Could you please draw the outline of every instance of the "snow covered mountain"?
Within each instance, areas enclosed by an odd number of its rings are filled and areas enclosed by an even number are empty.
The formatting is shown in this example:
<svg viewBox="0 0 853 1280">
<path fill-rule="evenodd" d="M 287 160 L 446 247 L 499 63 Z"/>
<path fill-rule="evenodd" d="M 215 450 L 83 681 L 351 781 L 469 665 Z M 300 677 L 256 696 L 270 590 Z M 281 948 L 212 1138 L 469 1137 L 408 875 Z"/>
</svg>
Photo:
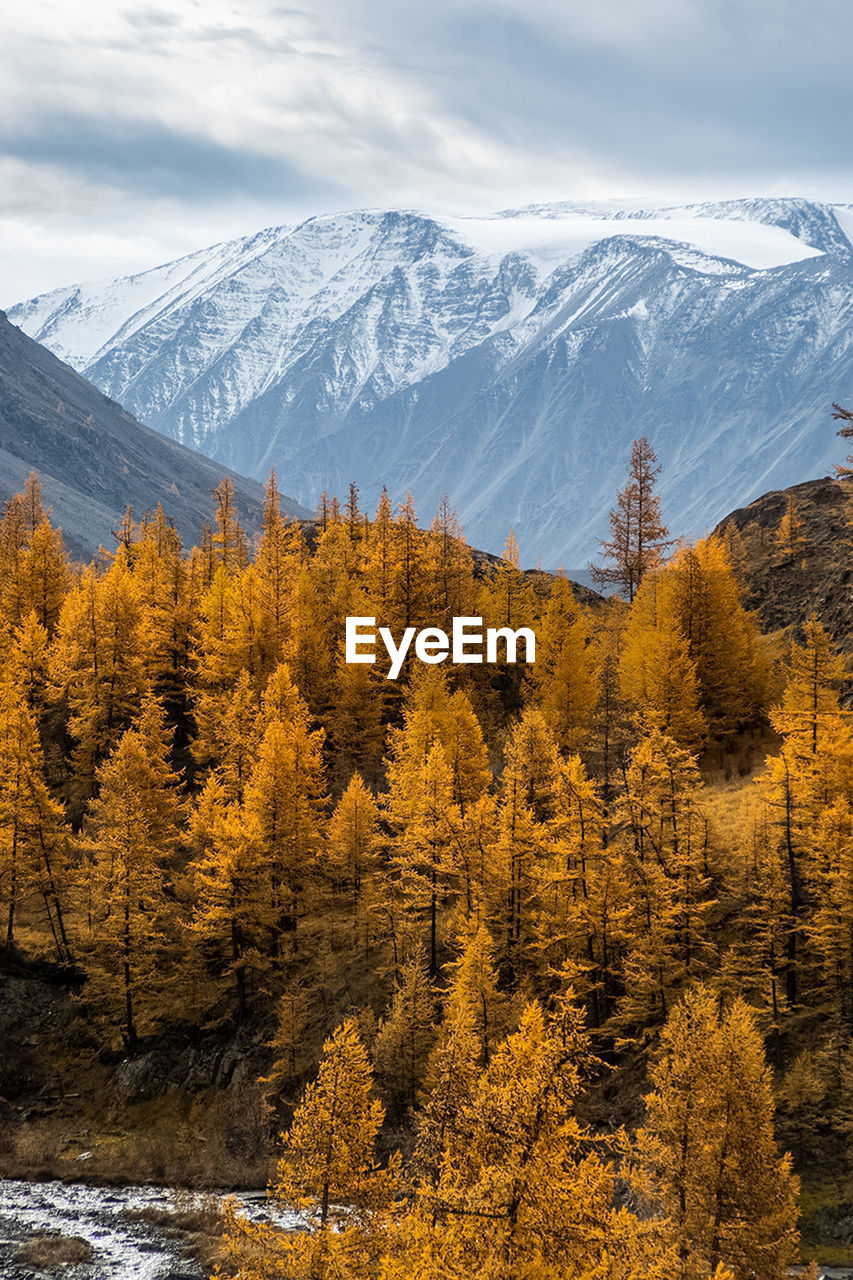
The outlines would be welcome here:
<svg viewBox="0 0 853 1280">
<path fill-rule="evenodd" d="M 853 209 L 798 200 L 750 200 L 656 209 L 625 205 L 548 204 L 482 218 L 440 218 L 407 211 L 363 211 L 319 217 L 211 248 L 128 279 L 58 290 L 9 309 L 9 317 L 149 425 L 257 479 L 275 464 L 283 488 L 311 506 L 322 489 L 343 494 L 353 478 L 371 508 L 384 482 L 395 499 L 411 488 L 424 520 L 447 490 L 473 544 L 498 551 L 513 525 L 526 561 L 579 569 L 594 554 L 636 435 L 649 435 L 660 457 L 665 518 L 675 534 L 700 534 L 726 512 L 767 491 L 826 472 L 843 453 L 829 417 L 830 401 L 850 399 L 853 382 Z"/>
</svg>

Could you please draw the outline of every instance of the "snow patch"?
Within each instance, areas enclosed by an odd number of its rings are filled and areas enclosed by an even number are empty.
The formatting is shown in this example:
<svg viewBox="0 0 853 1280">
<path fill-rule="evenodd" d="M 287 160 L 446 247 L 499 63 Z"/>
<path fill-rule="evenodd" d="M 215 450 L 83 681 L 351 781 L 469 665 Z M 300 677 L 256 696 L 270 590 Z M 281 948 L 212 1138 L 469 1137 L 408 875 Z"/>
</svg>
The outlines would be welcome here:
<svg viewBox="0 0 853 1280">
<path fill-rule="evenodd" d="M 757 222 L 685 215 L 634 216 L 630 218 L 599 217 L 573 213 L 561 216 L 522 214 L 514 217 L 464 218 L 443 219 L 441 223 L 478 252 L 490 256 L 520 253 L 536 259 L 542 267 L 552 266 L 582 252 L 593 244 L 616 235 L 654 237 L 689 245 L 710 256 L 733 260 L 755 270 L 770 269 L 820 255 L 820 251 L 804 243 L 782 228 Z"/>
</svg>

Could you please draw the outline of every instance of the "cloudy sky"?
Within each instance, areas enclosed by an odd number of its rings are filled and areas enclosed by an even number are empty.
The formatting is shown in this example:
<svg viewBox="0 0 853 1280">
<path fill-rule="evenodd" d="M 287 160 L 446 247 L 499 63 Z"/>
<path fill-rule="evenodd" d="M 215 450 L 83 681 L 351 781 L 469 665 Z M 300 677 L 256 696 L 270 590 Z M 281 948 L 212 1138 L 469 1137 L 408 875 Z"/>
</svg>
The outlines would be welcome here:
<svg viewBox="0 0 853 1280">
<path fill-rule="evenodd" d="M 152 5 L 114 0 L 7 0 L 2 18 L 4 82 L 0 108 L 0 306 L 57 285 L 141 269 L 203 245 L 316 213 L 361 206 L 400 205 L 442 212 L 478 212 L 552 199 L 702 198 L 749 194 L 800 194 L 828 200 L 853 200 L 853 151 L 846 63 L 853 33 L 853 6 L 832 0 L 596 0 L 318 0 L 307 9 L 253 0 L 172 0 Z"/>
</svg>

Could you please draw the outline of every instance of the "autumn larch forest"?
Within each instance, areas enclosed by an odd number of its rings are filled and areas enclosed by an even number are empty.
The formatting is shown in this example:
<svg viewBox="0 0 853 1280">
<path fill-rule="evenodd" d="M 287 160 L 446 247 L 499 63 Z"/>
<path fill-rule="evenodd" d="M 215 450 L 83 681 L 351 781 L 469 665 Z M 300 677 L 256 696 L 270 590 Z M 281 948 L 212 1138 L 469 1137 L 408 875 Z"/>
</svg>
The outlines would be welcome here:
<svg viewBox="0 0 853 1280">
<path fill-rule="evenodd" d="M 500 561 L 469 549 L 448 500 L 425 529 L 412 500 L 363 513 L 354 485 L 342 503 L 323 494 L 314 523 L 284 522 L 271 475 L 260 536 L 251 541 L 238 523 L 229 480 L 218 486 L 200 545 L 186 550 L 163 509 L 127 518 L 91 565 L 71 564 L 33 474 L 0 523 L 0 891 L 5 973 L 52 993 L 53 1023 L 32 1006 L 32 1036 L 8 1049 L 0 1076 L 3 1172 L 56 1177 L 85 1146 L 94 1174 L 215 1187 L 270 1184 L 274 1205 L 300 1213 L 307 1230 L 248 1220 L 227 1204 L 209 1267 L 242 1280 L 672 1280 L 779 1280 L 816 1252 L 797 1224 L 819 1220 L 824 1172 L 847 1185 L 853 1130 L 853 738 L 843 701 L 848 672 L 817 617 L 766 636 L 744 604 L 744 546 L 735 525 L 689 546 L 664 526 L 652 445 L 637 440 L 594 575 L 605 597 L 543 571 L 522 571 L 512 534 Z M 536 633 L 535 663 L 425 664 L 410 654 L 397 681 L 383 665 L 344 661 L 346 617 L 371 615 L 397 635 L 409 626 L 451 628 L 454 616 Z M 767 554 L 795 561 L 805 536 L 792 500 Z"/>
</svg>

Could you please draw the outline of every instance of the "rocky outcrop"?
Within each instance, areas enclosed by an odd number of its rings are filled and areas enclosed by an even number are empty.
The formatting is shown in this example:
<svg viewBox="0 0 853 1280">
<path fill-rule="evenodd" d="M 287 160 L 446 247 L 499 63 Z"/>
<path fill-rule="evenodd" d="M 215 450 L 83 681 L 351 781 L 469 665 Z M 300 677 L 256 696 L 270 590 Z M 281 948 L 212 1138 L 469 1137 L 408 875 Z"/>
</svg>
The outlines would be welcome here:
<svg viewBox="0 0 853 1280">
<path fill-rule="evenodd" d="M 818 479 L 769 493 L 733 513 L 718 525 L 715 534 L 725 535 L 727 526 L 737 531 L 732 540 L 733 558 L 747 594 L 746 604 L 755 611 L 765 632 L 797 627 L 814 612 L 843 652 L 853 652 L 853 477 Z M 786 516 L 790 516 L 791 537 L 783 536 Z"/>
</svg>

